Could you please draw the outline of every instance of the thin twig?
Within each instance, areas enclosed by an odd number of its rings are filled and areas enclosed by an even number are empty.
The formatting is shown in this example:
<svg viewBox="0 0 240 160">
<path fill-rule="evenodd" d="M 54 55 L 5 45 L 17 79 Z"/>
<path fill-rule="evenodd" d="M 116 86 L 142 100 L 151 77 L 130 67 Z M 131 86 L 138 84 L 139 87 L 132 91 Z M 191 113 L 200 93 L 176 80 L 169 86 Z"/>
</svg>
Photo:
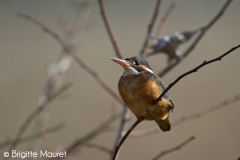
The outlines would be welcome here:
<svg viewBox="0 0 240 160">
<path fill-rule="evenodd" d="M 28 136 L 18 139 L 18 143 L 22 143 L 27 142 L 34 136 L 35 137 L 41 138 L 47 135 L 47 134 L 54 133 L 58 131 L 64 127 L 64 124 L 62 123 L 59 124 L 52 127 L 50 127 L 46 129 L 42 132 L 39 132 L 34 135 Z M 8 146 L 9 145 L 14 141 L 10 139 L 9 139 L 4 142 L 0 143 L 0 149 L 4 149 L 3 148 Z"/>
<path fill-rule="evenodd" d="M 216 112 L 216 111 L 228 106 L 239 101 L 240 99 L 240 94 L 236 94 L 236 95 L 232 97 L 229 99 L 227 99 L 218 104 L 208 108 L 205 110 L 204 110 L 201 112 L 194 113 L 190 115 L 187 115 L 183 116 L 177 120 L 172 123 L 172 126 L 175 127 L 185 122 L 200 118 L 201 118 L 211 113 Z M 160 132 L 159 128 L 157 127 L 149 129 L 145 130 L 143 130 L 135 131 L 130 134 L 129 137 L 138 137 L 150 135 L 155 134 Z"/>
<path fill-rule="evenodd" d="M 217 21 L 224 13 L 232 1 L 233 0 L 227 0 L 227 1 L 218 13 L 206 26 L 202 28 L 199 35 L 198 36 L 190 46 L 183 54 L 183 57 L 186 58 L 193 50 L 200 41 L 205 34 Z M 180 60 L 178 60 L 173 63 L 169 65 L 165 68 L 159 73 L 158 74 L 159 77 L 162 77 L 176 66 L 180 63 Z"/>
<path fill-rule="evenodd" d="M 12 141 L 9 147 L 8 151 L 11 151 L 15 149 L 19 143 L 22 136 L 28 127 L 31 123 L 38 115 L 44 108 L 44 106 L 38 106 L 25 120 L 24 122 L 19 129 L 16 135 Z M 47 105 L 49 103 L 55 98 L 66 90 L 70 87 L 71 87 L 71 83 L 68 83 L 59 88 L 59 90 L 52 95 L 50 99 L 48 99 L 48 102 L 44 105 Z"/>
<path fill-rule="evenodd" d="M 57 34 L 51 30 L 50 30 L 47 28 L 40 22 L 34 18 L 29 15 L 28 15 L 21 13 L 17 13 L 17 17 L 18 16 L 21 18 L 23 18 L 29 21 L 30 21 L 41 28 L 41 29 L 52 37 L 56 40 L 59 42 L 57 43 L 64 43 L 61 41 L 61 37 Z"/>
<path fill-rule="evenodd" d="M 62 150 L 65 151 L 66 151 L 67 155 L 68 155 L 75 150 L 80 146 L 85 144 L 87 142 L 94 138 L 102 132 L 108 128 L 109 128 L 112 123 L 119 118 L 120 114 L 118 113 L 113 115 L 101 124 L 96 128 L 91 131 L 81 138 L 80 138 L 76 140 L 65 148 L 65 149 Z"/>
<path fill-rule="evenodd" d="M 187 57 L 188 54 L 189 56 L 189 54 L 195 47 L 205 34 L 217 21 L 224 13 L 225 11 L 232 1 L 233 0 L 228 0 L 224 5 L 223 7 L 215 17 L 203 28 L 200 34 L 192 44 L 186 51 L 183 55 L 185 57 Z"/>
<path fill-rule="evenodd" d="M 116 144 L 115 150 L 113 155 L 112 160 L 116 160 L 115 159 L 120 148 L 123 143 L 128 136 L 131 132 L 141 121 L 136 120 L 135 122 L 129 129 L 122 138 L 118 144 L 117 146 Z"/>
<path fill-rule="evenodd" d="M 240 47 L 240 44 L 232 48 L 231 49 L 220 56 L 211 60 L 207 61 L 206 60 L 201 64 L 193 69 L 179 76 L 175 81 L 168 85 L 168 86 L 156 100 L 154 100 L 153 104 L 155 105 L 157 102 L 161 100 L 161 99 L 169 89 L 170 89 L 180 80 L 184 77 L 188 75 L 198 71 L 198 69 L 202 68 L 204 66 L 214 62 L 219 61 L 224 57 L 227 55 Z"/>
<path fill-rule="evenodd" d="M 121 53 L 116 40 L 113 33 L 108 21 L 107 16 L 105 12 L 104 6 L 102 0 L 98 0 L 100 10 L 103 21 L 108 34 L 111 41 L 116 54 L 118 58 L 124 59 L 123 58 L 122 53 Z"/>
<path fill-rule="evenodd" d="M 240 94 L 235 95 L 232 99 L 225 100 L 219 104 L 209 108 L 201 112 L 182 117 L 176 121 L 172 123 L 173 126 L 177 126 L 182 123 L 186 121 L 191 121 L 191 120 L 200 118 L 206 115 L 216 111 L 231 104 L 236 102 L 240 100 Z"/>
<path fill-rule="evenodd" d="M 124 103 L 120 97 L 119 94 L 116 93 L 105 81 L 99 74 L 84 62 L 76 53 L 71 50 L 69 53 L 74 60 L 78 63 L 78 65 L 91 75 L 92 75 L 95 79 L 105 91 L 106 91 L 121 104 L 124 105 Z"/>
<path fill-rule="evenodd" d="M 25 16 L 21 17 L 24 18 L 29 21 L 32 22 L 33 22 L 44 31 L 51 36 L 64 48 L 66 52 L 70 54 L 73 59 L 78 63 L 81 68 L 82 68 L 87 72 L 94 77 L 94 78 L 100 85 L 106 91 L 114 98 L 120 103 L 123 105 L 124 105 L 123 101 L 122 100 L 118 94 L 113 90 L 111 88 L 99 74 L 83 61 L 75 52 L 72 47 L 66 44 L 65 43 L 61 38 L 60 36 L 54 36 L 57 35 L 56 33 L 44 25 L 39 21 L 32 17 L 29 19 L 30 18 L 26 18 L 30 16 Z M 35 23 L 36 20 L 39 23 Z"/>
<path fill-rule="evenodd" d="M 159 27 L 156 34 L 157 37 L 161 37 L 165 27 L 166 23 L 170 16 L 172 12 L 176 6 L 179 0 L 173 0 L 169 7 L 162 18 L 160 22 Z"/>
<path fill-rule="evenodd" d="M 196 138 L 193 136 L 189 138 L 180 144 L 170 149 L 163 151 L 151 160 L 157 160 L 166 155 L 175 151 L 179 150 L 183 147 L 189 143 Z"/>
<path fill-rule="evenodd" d="M 161 3 L 161 0 L 157 0 L 153 14 L 150 22 L 148 26 L 146 36 L 141 50 L 140 54 L 143 58 L 143 54 L 145 53 L 146 48 L 148 44 L 149 38 L 149 36 L 151 33 L 157 18 L 157 16 L 158 16 Z"/>
<path fill-rule="evenodd" d="M 24 14 L 19 13 L 18 16 L 24 18 L 38 26 L 46 33 L 50 35 L 60 43 L 64 46 L 62 50 L 59 55 L 58 59 L 55 62 L 51 63 L 51 65 L 48 70 L 48 78 L 46 83 L 38 99 L 39 103 L 39 105 L 43 108 L 39 113 L 33 129 L 33 135 L 43 130 L 47 123 L 50 112 L 49 111 L 50 106 L 48 102 L 50 98 L 56 91 L 55 91 L 58 87 L 59 83 L 60 84 L 64 74 L 69 68 L 72 60 L 70 56 L 66 53 L 69 48 L 65 47 L 70 45 L 72 49 L 74 47 L 74 43 L 73 38 L 74 38 L 73 33 L 78 34 L 77 32 L 83 30 L 84 27 L 88 16 L 90 12 L 89 8 L 90 8 L 90 3 L 84 3 L 87 5 L 79 5 L 78 7 L 79 9 L 76 15 L 74 23 L 72 29 L 71 28 L 64 42 L 60 36 L 48 28 L 44 27 L 43 23 L 32 17 Z M 42 141 L 36 137 L 32 137 L 27 149 L 29 151 L 37 151 L 40 146 Z M 83 14 L 82 9 L 84 12 L 89 11 L 85 14 Z M 32 157 L 28 158 L 32 160 Z M 78 15 L 81 14 L 81 16 Z M 69 45 L 64 45 L 67 44 Z"/>
<path fill-rule="evenodd" d="M 122 137 L 124 129 L 125 126 L 127 121 L 129 120 L 130 116 L 128 107 L 125 105 L 123 109 L 122 115 L 121 116 L 121 120 L 117 134 L 116 140 L 115 141 L 114 145 L 113 149 L 114 148 L 111 152 L 111 157 L 113 156 L 115 147 L 119 142 Z"/>
<path fill-rule="evenodd" d="M 86 143 L 83 145 L 90 148 L 94 148 L 106 153 L 110 155 L 111 155 L 111 152 L 113 152 L 109 149 L 101 145 L 96 144 L 92 143 Z"/>
</svg>

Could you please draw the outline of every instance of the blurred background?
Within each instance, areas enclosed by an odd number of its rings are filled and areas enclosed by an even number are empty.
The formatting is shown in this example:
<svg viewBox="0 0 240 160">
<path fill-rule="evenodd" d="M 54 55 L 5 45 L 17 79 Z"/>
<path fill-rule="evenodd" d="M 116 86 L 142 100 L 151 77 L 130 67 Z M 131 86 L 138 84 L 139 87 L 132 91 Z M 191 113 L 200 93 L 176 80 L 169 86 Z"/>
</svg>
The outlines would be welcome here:
<svg viewBox="0 0 240 160">
<path fill-rule="evenodd" d="M 76 1 L 66 0 L 43 0 L 39 1 L 25 0 L 0 0 L 0 111 L 0 143 L 15 136 L 19 128 L 27 117 L 38 106 L 38 97 L 47 80 L 46 70 L 49 64 L 56 60 L 61 50 L 61 46 L 51 37 L 34 25 L 16 16 L 17 11 L 34 17 L 63 37 L 65 31 L 71 27 L 77 12 Z M 162 158 L 167 160 L 172 159 L 217 160 L 236 159 L 240 156 L 240 112 L 239 101 L 213 113 L 196 120 L 189 121 L 173 128 L 170 132 L 165 133 L 161 132 L 148 136 L 136 138 L 128 138 L 123 145 L 120 152 L 119 159 L 151 159 L 161 152 L 177 145 L 191 136 L 195 135 L 196 139 L 181 149 Z M 122 106 L 114 99 L 98 84 L 94 78 L 79 67 L 77 63 L 73 62 L 70 68 L 64 76 L 63 83 L 72 82 L 73 86 L 52 101 L 46 128 L 62 122 L 66 125 L 62 130 L 44 137 L 40 149 L 52 151 L 63 148 L 98 126 L 115 112 L 122 111 Z M 203 111 L 212 106 L 232 97 L 240 92 L 240 77 L 239 73 L 240 63 L 240 50 L 238 49 L 220 61 L 206 66 L 197 72 L 184 78 L 169 91 L 171 97 L 175 105 L 174 112 L 169 116 L 172 122 L 183 116 Z M 119 46 L 125 58 L 139 55 L 156 0 L 150 0 L 109 0 L 104 2 L 107 15 Z M 239 11 L 240 1 L 233 1 L 225 13 L 219 20 L 207 33 L 195 49 L 186 59 L 163 78 L 166 85 L 172 82 L 181 74 L 193 68 L 204 61 L 218 56 L 240 43 L 240 9 Z M 86 29 L 78 36 L 76 52 L 86 63 L 96 70 L 116 93 L 118 81 L 124 70 L 109 59 L 116 56 L 100 15 L 98 4 L 94 3 L 91 7 L 91 11 Z M 193 0 L 180 0 L 167 23 L 164 35 L 172 34 L 178 31 L 193 30 L 205 25 L 215 16 L 226 1 L 222 0 L 203 1 Z M 120 120 L 118 120 L 106 131 L 100 134 L 90 142 L 112 149 L 115 141 Z M 109 159 L 109 155 L 96 149 L 85 147 L 67 159 Z M 167 57 L 162 54 L 158 54 L 147 59 L 156 74 L 167 65 Z M 163 0 L 161 5 L 160 14 L 155 25 L 159 24 L 161 17 L 172 1 Z M 157 127 L 155 122 L 143 122 L 134 129 L 138 130 Z M 28 143 L 18 145 L 17 150 L 26 151 Z M 33 122 L 24 135 L 31 135 L 34 124 Z M 136 120 L 131 112 L 131 119 L 127 128 Z M 3 148 L 0 152 L 0 158 L 7 149 L 7 148 Z M 184 51 L 190 43 L 182 46 L 181 50 Z"/>
</svg>

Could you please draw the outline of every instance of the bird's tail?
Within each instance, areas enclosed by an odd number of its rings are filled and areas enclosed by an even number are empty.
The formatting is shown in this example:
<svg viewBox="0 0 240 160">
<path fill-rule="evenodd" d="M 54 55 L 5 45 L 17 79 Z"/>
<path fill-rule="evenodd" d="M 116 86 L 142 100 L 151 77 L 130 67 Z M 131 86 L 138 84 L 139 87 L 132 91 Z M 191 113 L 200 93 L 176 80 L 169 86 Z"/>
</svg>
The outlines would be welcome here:
<svg viewBox="0 0 240 160">
<path fill-rule="evenodd" d="M 171 125 L 169 119 L 170 118 L 167 118 L 163 120 L 155 120 L 155 121 L 158 125 L 162 131 L 167 132 L 165 131 L 170 131 L 171 127 Z"/>
</svg>

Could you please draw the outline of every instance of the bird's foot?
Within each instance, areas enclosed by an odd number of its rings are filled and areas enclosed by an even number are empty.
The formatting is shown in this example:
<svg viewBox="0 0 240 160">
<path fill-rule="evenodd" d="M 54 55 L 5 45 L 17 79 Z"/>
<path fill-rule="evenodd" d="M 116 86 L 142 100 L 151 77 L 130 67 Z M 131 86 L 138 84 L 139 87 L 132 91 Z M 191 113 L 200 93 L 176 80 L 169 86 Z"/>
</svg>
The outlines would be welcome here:
<svg viewBox="0 0 240 160">
<path fill-rule="evenodd" d="M 141 122 L 145 119 L 143 117 L 137 117 L 137 121 Z"/>
</svg>

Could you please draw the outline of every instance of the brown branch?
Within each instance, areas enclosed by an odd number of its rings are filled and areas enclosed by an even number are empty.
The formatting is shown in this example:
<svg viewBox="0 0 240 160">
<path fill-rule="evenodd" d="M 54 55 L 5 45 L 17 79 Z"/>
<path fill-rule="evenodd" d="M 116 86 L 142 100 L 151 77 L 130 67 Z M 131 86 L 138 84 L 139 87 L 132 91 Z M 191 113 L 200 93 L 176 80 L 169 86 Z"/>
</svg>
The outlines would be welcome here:
<svg viewBox="0 0 240 160">
<path fill-rule="evenodd" d="M 124 104 L 123 112 L 122 112 L 120 125 L 118 130 L 117 135 L 113 148 L 114 148 L 111 152 L 111 157 L 113 156 L 115 147 L 118 143 L 122 137 L 125 126 L 127 121 L 129 120 L 130 116 L 128 107 L 125 105 Z"/>
<path fill-rule="evenodd" d="M 38 106 L 25 120 L 24 122 L 19 129 L 16 135 L 12 141 L 9 147 L 8 151 L 11 151 L 15 149 L 19 143 L 21 139 L 22 136 L 28 127 L 31 123 L 38 115 L 44 108 L 44 106 Z M 70 87 L 71 87 L 71 83 L 68 83 L 59 88 L 59 90 L 52 95 L 45 104 L 45 106 L 48 104 L 55 98 L 66 90 Z"/>
<path fill-rule="evenodd" d="M 147 29 L 146 37 L 143 44 L 140 54 L 140 55 L 144 56 L 143 55 L 145 52 L 149 39 L 150 38 L 148 38 L 152 31 L 154 25 L 156 21 L 157 17 L 158 16 L 161 3 L 161 0 L 157 0 L 153 14 L 150 22 Z"/>
<path fill-rule="evenodd" d="M 131 132 L 141 121 L 137 120 L 135 122 L 124 135 L 118 144 L 117 146 L 116 144 L 115 150 L 113 155 L 112 160 L 116 160 L 115 159 L 120 148 L 123 143 Z"/>
<path fill-rule="evenodd" d="M 111 124 L 116 120 L 119 118 L 120 114 L 118 113 L 113 115 L 101 124 L 96 128 L 91 131 L 81 138 L 78 139 L 72 143 L 64 149 L 62 150 L 65 151 L 66 151 L 67 155 L 74 151 L 75 150 L 80 146 L 85 144 L 87 142 L 94 138 L 102 132 L 108 128 L 109 128 L 110 124 Z"/>
<path fill-rule="evenodd" d="M 198 69 L 202 68 L 204 66 L 214 62 L 219 61 L 224 57 L 227 55 L 240 47 L 240 45 L 238 45 L 232 48 L 231 49 L 220 56 L 211 60 L 207 61 L 205 61 L 201 64 L 193 69 L 181 75 L 173 82 L 168 86 L 156 100 L 154 100 L 153 104 L 155 105 L 157 102 L 161 100 L 161 99 L 165 94 L 170 89 L 180 80 L 184 77 L 188 75 L 198 71 Z"/>
<path fill-rule="evenodd" d="M 206 115 L 216 111 L 231 104 L 236 102 L 240 100 L 240 94 L 235 95 L 233 98 L 226 100 L 225 100 L 219 104 L 209 108 L 201 112 L 186 116 L 184 116 L 179 119 L 172 124 L 173 126 L 177 126 L 182 123 L 186 121 L 191 121 L 191 120 L 200 118 Z"/>
<path fill-rule="evenodd" d="M 83 145 L 90 148 L 94 148 L 106 153 L 110 155 L 111 155 L 111 152 L 113 152 L 109 149 L 101 145 L 96 144 L 92 143 L 86 143 Z"/>
<path fill-rule="evenodd" d="M 71 50 L 72 51 L 68 53 L 72 56 L 72 57 L 78 64 L 78 65 L 91 75 L 95 78 L 95 79 L 105 91 L 106 91 L 121 104 L 124 105 L 124 103 L 120 97 L 119 94 L 118 94 L 113 90 L 111 88 L 99 74 L 89 66 L 76 54 Z"/>
<path fill-rule="evenodd" d="M 18 139 L 18 142 L 21 143 L 28 142 L 33 137 L 41 138 L 47 135 L 47 134 L 54 133 L 58 131 L 64 127 L 64 124 L 62 123 L 59 124 L 52 127 L 50 127 L 41 132 L 39 132 L 34 135 L 28 136 Z M 4 142 L 0 143 L 0 149 L 4 149 L 3 148 L 8 146 L 9 145 L 14 141 L 10 139 L 9 139 Z"/>
<path fill-rule="evenodd" d="M 189 143 L 196 138 L 193 136 L 189 138 L 180 144 L 172 148 L 165 151 L 163 151 L 151 160 L 157 160 L 166 155 L 175 151 L 179 150 L 183 147 Z"/>
<path fill-rule="evenodd" d="M 111 28 L 108 21 L 105 11 L 104 6 L 102 0 L 98 0 L 100 10 L 103 21 L 105 25 L 105 27 L 107 31 L 109 37 L 111 41 L 116 54 L 118 58 L 124 59 L 123 58 L 122 53 L 121 53 L 119 48 L 118 45 L 118 44 L 114 36 Z"/>
<path fill-rule="evenodd" d="M 162 34 L 164 30 L 166 23 L 170 16 L 172 12 L 176 6 L 179 0 L 173 0 L 169 7 L 162 18 L 160 22 L 159 27 L 156 34 L 157 37 L 161 37 Z"/>
<path fill-rule="evenodd" d="M 41 106 L 44 106 L 44 110 L 41 111 L 38 116 L 35 123 L 33 130 L 33 134 L 34 134 L 40 131 L 44 130 L 45 126 L 47 123 L 50 112 L 50 105 L 45 105 L 46 101 L 48 101 L 49 97 L 53 94 L 58 87 L 59 83 L 60 84 L 65 72 L 69 69 L 72 61 L 71 57 L 67 54 L 67 50 L 70 48 L 74 48 L 75 47 L 75 43 L 74 38 L 78 38 L 80 33 L 84 28 L 90 12 L 90 3 L 86 2 L 81 3 L 85 5 L 78 5 L 78 11 L 75 17 L 74 22 L 71 29 L 68 32 L 68 34 L 64 41 L 67 45 L 65 45 L 69 47 L 63 48 L 59 55 L 57 60 L 55 62 L 51 63 L 51 65 L 48 70 L 48 75 L 47 82 L 43 89 L 43 90 L 38 99 L 39 102 Z M 42 140 L 37 138 L 38 137 L 33 137 L 30 142 L 28 146 L 27 150 L 32 151 L 37 151 L 41 144 Z M 60 39 L 60 35 L 59 37 L 54 37 Z M 79 35 L 77 36 L 72 36 L 74 35 Z"/>
<path fill-rule="evenodd" d="M 200 41 L 205 34 L 217 21 L 224 13 L 232 1 L 233 0 L 227 0 L 227 1 L 218 13 L 206 26 L 201 29 L 200 33 L 193 43 L 190 46 L 183 54 L 183 57 L 186 58 L 193 50 Z M 159 73 L 158 74 L 159 77 L 162 77 L 176 66 L 181 62 L 178 60 L 173 63 L 169 65 L 165 68 Z"/>
<path fill-rule="evenodd" d="M 33 23 L 41 28 L 43 32 L 45 32 L 50 35 L 56 40 L 59 42 L 57 43 L 64 44 L 64 41 L 62 41 L 61 37 L 57 34 L 48 28 L 46 27 L 39 21 L 29 15 L 28 15 L 21 13 L 17 13 L 17 17 L 18 15 L 19 17 L 27 20 Z"/>
<path fill-rule="evenodd" d="M 62 40 L 60 36 L 54 36 L 57 35 L 56 33 L 47 27 L 39 21 L 32 17 L 31 18 L 27 18 L 31 16 L 24 15 L 26 16 L 22 16 L 22 18 L 24 18 L 29 21 L 35 24 L 48 34 L 54 38 L 64 49 L 79 65 L 82 68 L 87 72 L 94 77 L 94 78 L 100 85 L 106 91 L 114 98 L 120 103 L 123 105 L 124 105 L 123 101 L 122 100 L 118 94 L 113 90 L 111 88 L 100 75 L 83 61 L 75 52 L 72 47 L 67 44 Z M 25 14 L 21 14 L 19 15 L 23 15 Z"/>
<path fill-rule="evenodd" d="M 72 47 L 67 44 L 62 40 L 60 36 L 54 36 L 56 35 L 54 31 L 51 30 L 47 27 L 37 20 L 31 17 L 30 19 L 25 17 L 22 18 L 24 18 L 30 21 L 30 22 L 34 22 L 36 21 L 39 23 L 33 23 L 35 24 L 43 30 L 48 34 L 58 41 L 59 43 L 62 47 L 63 47 L 64 51 L 68 53 L 79 65 L 81 67 L 91 75 L 95 78 L 95 79 L 103 88 L 106 91 L 114 98 L 120 103 L 124 106 L 125 105 L 124 103 L 118 94 L 113 91 L 110 87 L 100 76 L 100 75 L 84 62 L 75 52 Z M 81 144 L 82 144 L 82 139 L 81 139 L 74 144 L 68 148 L 70 151 Z M 32 21 L 33 20 L 35 21 Z"/>
<path fill-rule="evenodd" d="M 234 103 L 238 102 L 240 99 L 240 94 L 236 94 L 236 95 L 232 97 L 229 99 L 227 99 L 218 104 L 208 108 L 207 109 L 202 111 L 203 112 L 199 112 L 189 115 L 182 116 L 182 117 L 172 123 L 172 126 L 175 127 L 185 122 L 190 121 L 192 120 L 201 118 L 205 116 L 223 108 Z M 158 127 L 157 127 L 145 130 L 143 130 L 135 131 L 130 134 L 129 137 L 136 137 L 145 136 L 158 133 L 160 131 Z"/>
</svg>

